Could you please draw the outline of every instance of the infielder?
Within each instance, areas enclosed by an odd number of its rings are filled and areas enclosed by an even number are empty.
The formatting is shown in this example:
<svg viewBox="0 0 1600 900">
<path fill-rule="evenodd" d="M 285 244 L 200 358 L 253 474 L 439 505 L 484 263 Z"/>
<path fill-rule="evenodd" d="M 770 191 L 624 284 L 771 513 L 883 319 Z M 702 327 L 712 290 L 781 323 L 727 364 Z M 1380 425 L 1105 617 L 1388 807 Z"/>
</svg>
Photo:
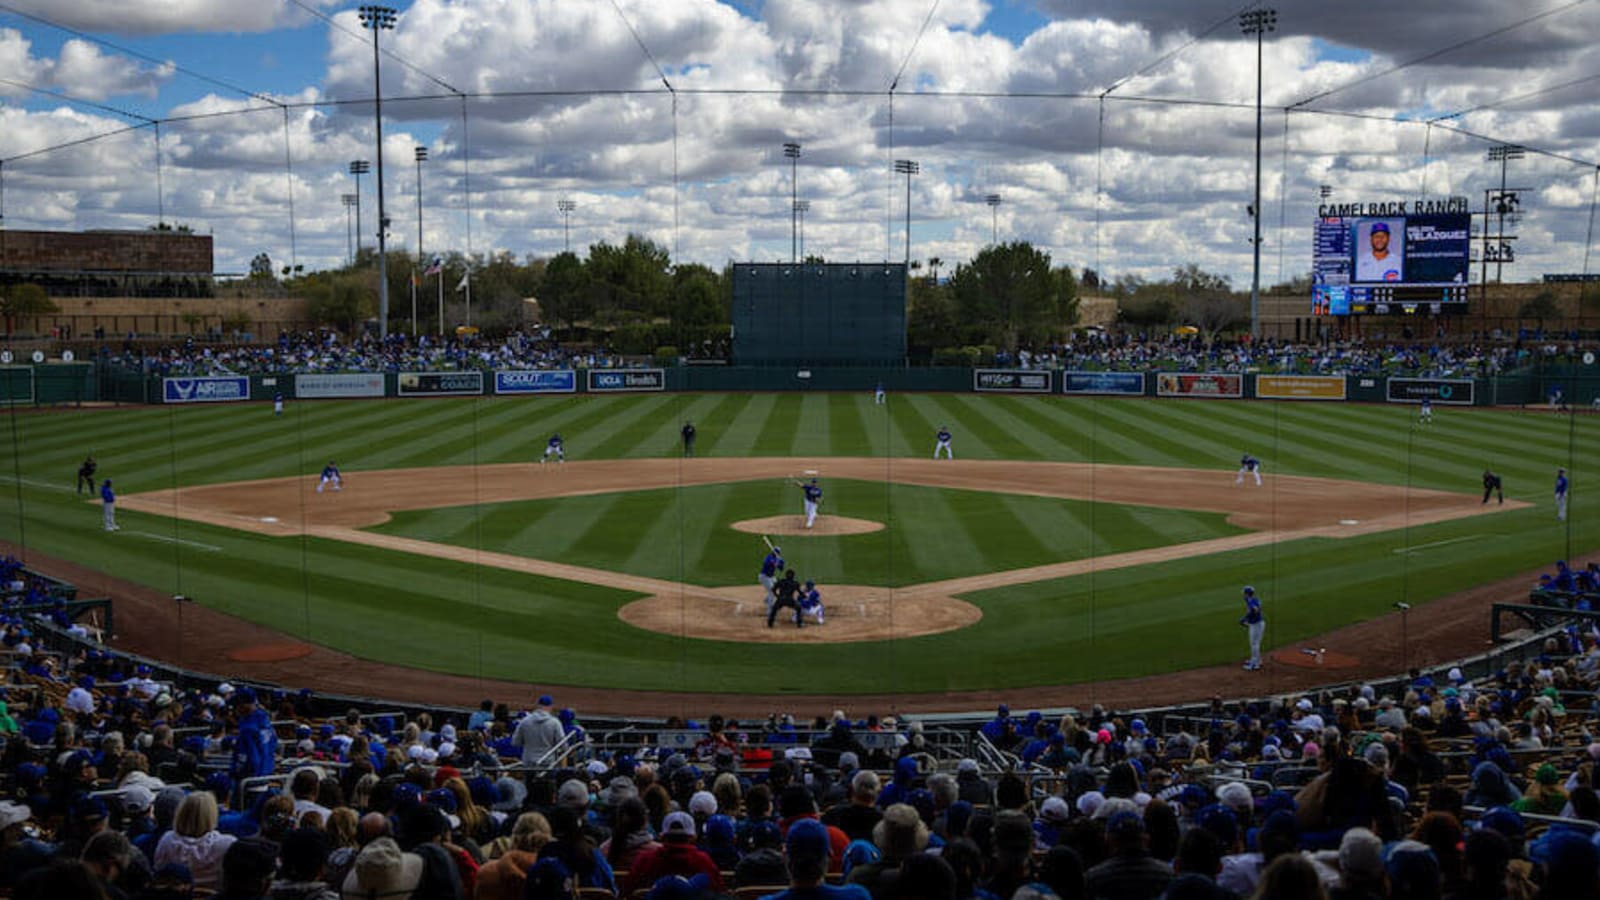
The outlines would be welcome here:
<svg viewBox="0 0 1600 900">
<path fill-rule="evenodd" d="M 1247 453 L 1241 457 L 1240 467 L 1236 476 L 1236 485 L 1243 483 L 1247 473 L 1253 475 L 1256 486 L 1262 486 L 1262 481 L 1260 471 L 1260 460 Z"/>
<path fill-rule="evenodd" d="M 325 487 L 331 483 L 335 492 L 342 490 L 342 475 L 334 461 L 330 460 L 321 473 L 316 492 L 321 494 Z"/>
<path fill-rule="evenodd" d="M 102 500 L 103 518 L 103 527 L 105 531 L 110 532 L 120 530 L 115 521 L 115 496 L 111 479 L 105 479 L 101 486 L 100 492 Z"/>
<path fill-rule="evenodd" d="M 945 452 L 947 458 L 953 460 L 953 450 L 951 444 L 952 435 L 947 426 L 941 425 L 936 435 L 937 442 L 933 457 L 936 461 L 938 459 L 941 451 Z"/>
<path fill-rule="evenodd" d="M 764 604 L 769 613 L 772 609 L 775 599 L 774 588 L 780 573 L 784 570 L 785 561 L 781 555 L 781 547 L 771 546 L 769 552 L 762 561 L 758 575 L 758 581 L 765 590 Z"/>
<path fill-rule="evenodd" d="M 822 501 L 823 493 L 815 477 L 808 482 L 797 480 L 793 482 L 803 490 L 803 508 L 806 519 L 804 528 L 811 529 L 816 518 L 818 507 Z"/>
<path fill-rule="evenodd" d="M 1424 398 L 1421 402 L 1419 410 L 1419 423 L 1431 424 L 1433 417 L 1433 410 L 1430 398 Z"/>
<path fill-rule="evenodd" d="M 876 384 L 874 395 L 874 401 L 876 405 L 882 405 L 886 403 L 886 392 L 883 384 L 881 381 Z"/>
<path fill-rule="evenodd" d="M 799 596 L 800 609 L 802 614 L 813 614 L 817 625 L 824 625 L 824 612 L 820 593 L 816 588 L 814 580 L 809 579 L 804 582 L 804 587 Z"/>
<path fill-rule="evenodd" d="M 1554 486 L 1554 496 L 1556 504 L 1558 520 L 1565 520 L 1567 515 L 1567 505 L 1569 482 L 1565 468 L 1558 468 Z"/>
<path fill-rule="evenodd" d="M 1243 590 L 1244 599 L 1246 606 L 1246 613 L 1239 621 L 1247 630 L 1251 658 L 1243 665 L 1244 670 L 1255 671 L 1262 669 L 1260 650 L 1265 625 L 1260 600 L 1251 586 L 1246 586 Z"/>
<path fill-rule="evenodd" d="M 558 432 L 553 434 L 547 442 L 547 446 L 543 456 L 540 460 L 541 464 L 545 463 L 553 454 L 556 458 L 558 463 L 564 463 L 564 445 L 562 439 Z"/>
<path fill-rule="evenodd" d="M 774 585 L 775 601 L 768 611 L 767 624 L 769 628 L 773 627 L 778 612 L 783 608 L 793 608 L 795 623 L 797 628 L 803 627 L 802 611 L 799 600 L 800 587 L 793 570 L 789 569 Z"/>
</svg>

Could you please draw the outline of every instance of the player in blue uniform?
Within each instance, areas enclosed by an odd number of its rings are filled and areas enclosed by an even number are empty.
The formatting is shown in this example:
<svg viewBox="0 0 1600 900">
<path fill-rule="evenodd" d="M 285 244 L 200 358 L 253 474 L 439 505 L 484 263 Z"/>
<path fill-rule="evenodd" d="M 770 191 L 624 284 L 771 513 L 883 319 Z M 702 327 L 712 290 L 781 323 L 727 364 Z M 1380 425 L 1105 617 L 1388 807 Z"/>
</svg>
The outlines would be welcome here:
<svg viewBox="0 0 1600 900">
<path fill-rule="evenodd" d="M 1558 520 L 1565 520 L 1567 515 L 1567 505 L 1569 482 L 1565 468 L 1558 468 L 1554 488 L 1554 494 L 1557 510 Z"/>
<path fill-rule="evenodd" d="M 1244 670 L 1255 671 L 1262 669 L 1260 648 L 1265 626 L 1260 599 L 1251 586 L 1246 586 L 1243 591 L 1246 608 L 1246 613 L 1240 620 L 1240 625 L 1247 628 L 1250 651 L 1250 659 L 1243 665 Z"/>
<path fill-rule="evenodd" d="M 933 457 L 936 461 L 938 459 L 941 451 L 943 451 L 948 459 L 953 459 L 953 450 L 951 446 L 952 435 L 947 426 L 941 425 L 936 435 L 937 442 Z"/>
<path fill-rule="evenodd" d="M 1430 398 L 1422 399 L 1419 411 L 1419 423 L 1431 424 L 1433 419 L 1433 410 Z"/>
<path fill-rule="evenodd" d="M 774 587 L 778 578 L 785 567 L 785 561 L 781 554 L 781 547 L 772 546 L 762 561 L 758 575 L 758 581 L 765 590 L 764 604 L 769 613 L 775 601 Z"/>
<path fill-rule="evenodd" d="M 564 463 L 564 447 L 563 440 L 558 432 L 552 434 L 547 443 L 547 446 L 543 456 L 540 461 L 543 465 L 553 454 L 556 458 L 558 463 Z"/>
<path fill-rule="evenodd" d="M 334 491 L 340 491 L 342 487 L 342 476 L 334 461 L 330 460 L 322 471 L 316 492 L 321 494 L 326 486 L 331 483 Z"/>
<path fill-rule="evenodd" d="M 1256 486 L 1261 486 L 1260 463 L 1258 459 L 1247 453 L 1242 456 L 1239 469 L 1236 478 L 1236 484 L 1242 484 L 1247 473 L 1253 475 Z"/>
<path fill-rule="evenodd" d="M 803 490 L 803 507 L 806 520 L 804 527 L 808 529 L 812 528 L 817 514 L 818 507 L 822 501 L 823 492 L 817 482 L 817 478 L 812 478 L 808 482 L 797 480 L 793 482 Z"/>
<path fill-rule="evenodd" d="M 799 602 L 802 615 L 807 614 L 813 614 L 817 624 L 821 626 L 824 622 L 824 612 L 820 593 L 816 588 L 814 580 L 807 579 L 799 596 Z"/>
<path fill-rule="evenodd" d="M 283 412 L 284 402 L 282 393 L 280 392 L 274 394 L 274 416 L 281 416 Z"/>
<path fill-rule="evenodd" d="M 119 526 L 115 523 L 115 496 L 111 479 L 106 479 L 102 484 L 100 492 L 102 500 L 103 514 L 103 529 L 109 532 L 119 530 Z"/>
</svg>

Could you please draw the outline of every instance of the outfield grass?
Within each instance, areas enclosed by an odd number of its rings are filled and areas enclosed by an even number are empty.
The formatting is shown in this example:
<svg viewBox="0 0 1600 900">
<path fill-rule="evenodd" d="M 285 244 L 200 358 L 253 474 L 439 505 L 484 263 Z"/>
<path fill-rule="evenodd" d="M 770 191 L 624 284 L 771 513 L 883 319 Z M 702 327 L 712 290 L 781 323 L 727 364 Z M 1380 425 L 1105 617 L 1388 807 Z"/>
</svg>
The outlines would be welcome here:
<svg viewBox="0 0 1600 900">
<path fill-rule="evenodd" d="M 864 394 L 708 394 L 290 403 L 281 420 L 265 404 L 17 413 L 0 433 L 0 536 L 362 656 L 444 671 L 544 682 L 677 690 L 877 692 L 1021 686 L 1146 673 L 1234 660 L 1241 650 L 1235 611 L 1240 583 L 1253 582 L 1268 600 L 1270 644 L 1277 645 L 1383 612 L 1399 598 L 1415 604 L 1600 545 L 1600 513 L 1587 502 L 1600 417 L 1441 407 L 1433 427 L 1417 428 L 1411 408 L 1339 404 L 1054 398 L 964 395 L 893 395 L 886 409 Z M 1317 539 L 969 595 L 985 611 L 982 623 L 960 632 L 899 642 L 797 647 L 714 643 L 639 632 L 613 615 L 633 594 L 323 540 L 270 538 L 124 510 L 117 535 L 101 533 L 96 505 L 71 494 L 75 467 L 91 449 L 123 494 L 193 484 L 313 474 L 332 456 L 346 471 L 533 460 L 551 430 L 561 430 L 575 459 L 673 455 L 684 418 L 697 423 L 699 455 L 928 456 L 938 424 L 951 425 L 958 457 L 1141 464 L 1231 471 L 1245 450 L 1263 458 L 1266 471 L 1475 492 L 1485 465 L 1503 474 L 1508 495 L 1538 504 L 1532 509 L 1346 540 Z M 509 504 L 468 525 L 439 510 L 439 534 L 490 550 L 531 507 Z M 712 580 L 748 581 L 751 553 L 713 550 L 694 565 Z M 983 546 L 992 524 L 963 519 L 942 531 L 951 553 Z M 1571 520 L 1556 523 L 1548 492 L 1556 465 L 1567 465 L 1574 482 Z M 595 553 L 641 565 L 636 547 L 606 547 L 599 529 L 559 554 Z M 840 540 L 840 573 L 869 572 L 875 561 L 854 555 L 871 535 Z M 752 516 L 795 511 L 787 493 Z M 1006 510 L 1010 521 L 1038 529 L 1034 515 Z M 1049 547 L 1050 529 L 1032 539 L 1062 559 L 1067 547 Z"/>
<path fill-rule="evenodd" d="M 822 583 L 901 586 L 1219 537 L 1246 531 L 1228 524 L 1221 514 L 830 478 L 827 483 L 827 513 L 887 523 L 886 530 L 856 535 L 792 535 L 781 537 L 786 557 L 803 577 Z M 398 512 L 388 522 L 371 530 L 413 538 L 709 586 L 749 585 L 767 549 L 758 536 L 729 528 L 733 522 L 795 512 L 796 493 L 791 486 L 770 480 Z"/>
</svg>

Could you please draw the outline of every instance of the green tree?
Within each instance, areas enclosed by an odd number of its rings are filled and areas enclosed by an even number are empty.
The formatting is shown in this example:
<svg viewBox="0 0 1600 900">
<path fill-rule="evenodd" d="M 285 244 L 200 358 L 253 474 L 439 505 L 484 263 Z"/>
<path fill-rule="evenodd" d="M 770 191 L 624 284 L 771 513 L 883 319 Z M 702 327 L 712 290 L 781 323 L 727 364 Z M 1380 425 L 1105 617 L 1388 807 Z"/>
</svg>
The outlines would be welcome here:
<svg viewBox="0 0 1600 900">
<path fill-rule="evenodd" d="M 1176 303 L 1169 297 L 1146 292 L 1119 300 L 1118 305 L 1118 316 L 1121 321 L 1140 328 L 1148 328 L 1170 324 L 1176 318 Z"/>
<path fill-rule="evenodd" d="M 1229 277 L 1203 271 L 1197 264 L 1189 263 L 1174 269 L 1172 286 L 1182 318 L 1200 330 L 1208 347 L 1213 343 L 1219 333 L 1248 320 L 1248 305 L 1244 298 L 1234 295 Z"/>
<path fill-rule="evenodd" d="M 1526 302 L 1519 308 L 1518 315 L 1519 319 L 1531 319 L 1537 321 L 1537 327 L 1542 330 L 1546 320 L 1561 318 L 1562 314 L 1559 306 L 1553 293 L 1547 290 L 1541 292 Z"/>
<path fill-rule="evenodd" d="M 603 242 L 591 246 L 586 267 L 594 299 L 596 321 L 607 325 L 669 317 L 671 300 L 670 255 L 665 248 L 639 235 L 630 233 L 621 247 Z"/>
<path fill-rule="evenodd" d="M 593 298 L 590 290 L 588 274 L 583 262 L 572 252 L 564 252 L 555 256 L 545 265 L 542 283 L 537 292 L 542 319 L 546 325 L 558 328 L 563 324 L 570 330 L 580 321 L 588 319 L 593 314 Z"/>
<path fill-rule="evenodd" d="M 58 308 L 43 288 L 34 283 L 20 283 L 0 289 L 0 312 L 4 317 L 6 331 L 8 335 L 12 333 L 14 321 L 57 312 Z"/>
<path fill-rule="evenodd" d="M 1050 256 L 1025 241 L 985 247 L 968 265 L 958 266 L 949 283 L 957 311 L 963 321 L 978 328 L 986 342 L 1013 353 L 1021 342 L 1041 342 L 1069 327 L 1075 308 L 1075 298 L 1062 298 L 1063 282 L 1052 269 Z"/>
<path fill-rule="evenodd" d="M 260 252 L 251 260 L 249 278 L 253 281 L 270 281 L 274 280 L 272 260 L 266 252 Z"/>
<path fill-rule="evenodd" d="M 907 335 L 908 348 L 921 356 L 941 348 L 959 346 L 967 343 L 949 284 L 937 284 L 925 279 L 915 279 L 910 282 L 908 294 Z"/>
<path fill-rule="evenodd" d="M 346 332 L 353 332 L 358 324 L 376 312 L 376 286 L 374 273 L 335 275 L 307 286 L 307 313 L 319 324 L 336 328 Z"/>
</svg>

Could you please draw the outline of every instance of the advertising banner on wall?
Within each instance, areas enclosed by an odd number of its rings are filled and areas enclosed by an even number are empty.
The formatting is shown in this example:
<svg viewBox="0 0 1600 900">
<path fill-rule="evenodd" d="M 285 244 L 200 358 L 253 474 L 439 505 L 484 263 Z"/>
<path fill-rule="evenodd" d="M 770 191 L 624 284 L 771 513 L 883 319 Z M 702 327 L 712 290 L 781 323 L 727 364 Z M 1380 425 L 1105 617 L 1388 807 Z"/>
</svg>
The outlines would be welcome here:
<svg viewBox="0 0 1600 900">
<path fill-rule="evenodd" d="M 502 394 L 574 393 L 577 389 L 575 370 L 503 370 L 494 372 L 494 393 Z"/>
<path fill-rule="evenodd" d="M 1144 372 L 1069 371 L 1063 373 L 1062 392 L 1068 394 L 1098 394 L 1143 395 L 1145 387 Z"/>
<path fill-rule="evenodd" d="M 1215 398 L 1242 398 L 1243 375 L 1220 373 L 1180 373 L 1162 372 L 1156 374 L 1157 396 Z"/>
<path fill-rule="evenodd" d="M 1256 397 L 1262 399 L 1314 400 L 1346 400 L 1346 379 L 1342 376 L 1258 375 L 1256 379 Z"/>
<path fill-rule="evenodd" d="M 187 403 L 241 401 L 250 399 L 250 387 L 249 378 L 244 376 L 212 376 L 187 378 L 163 378 L 163 403 Z"/>
<path fill-rule="evenodd" d="M 1435 403 L 1450 405 L 1472 405 L 1475 401 L 1475 381 L 1467 379 L 1388 378 L 1386 384 L 1386 400 L 1392 403 L 1420 403 L 1425 399 Z"/>
<path fill-rule="evenodd" d="M 619 370 L 603 370 L 589 369 L 587 377 L 587 391 L 595 392 L 663 391 L 665 387 L 665 372 L 660 369 Z"/>
<path fill-rule="evenodd" d="M 398 392 L 400 396 L 432 396 L 477 395 L 482 393 L 484 374 L 480 371 L 464 371 L 460 372 L 403 372 L 398 375 Z"/>
<path fill-rule="evenodd" d="M 294 397 L 315 399 L 338 398 L 384 397 L 385 393 L 384 376 L 380 373 L 342 373 L 338 374 L 302 374 L 294 376 Z"/>
<path fill-rule="evenodd" d="M 1051 372 L 1044 371 L 1001 369 L 975 369 L 973 373 L 973 391 L 985 392 L 1051 393 Z"/>
</svg>

